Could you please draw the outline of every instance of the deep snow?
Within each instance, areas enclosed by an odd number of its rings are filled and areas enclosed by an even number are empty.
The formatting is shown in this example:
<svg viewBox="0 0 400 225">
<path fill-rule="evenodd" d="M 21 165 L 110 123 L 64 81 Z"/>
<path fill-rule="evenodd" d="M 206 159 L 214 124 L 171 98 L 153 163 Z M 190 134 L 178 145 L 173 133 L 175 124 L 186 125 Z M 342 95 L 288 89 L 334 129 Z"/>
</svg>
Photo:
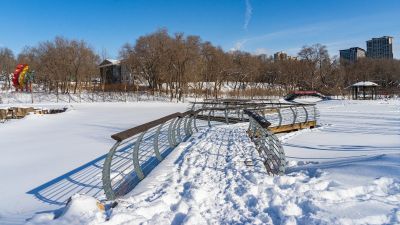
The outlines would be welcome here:
<svg viewBox="0 0 400 225">
<path fill-rule="evenodd" d="M 48 115 L 29 115 L 22 119 L 16 120 L 10 120 L 0 125 L 0 150 L 1 154 L 0 167 L 0 178 L 1 182 L 0 189 L 0 224 L 14 223 L 19 224 L 39 211 L 52 210 L 62 207 L 58 205 L 79 190 L 79 184 L 74 186 L 73 181 L 86 181 L 92 179 L 98 182 L 101 177 L 101 170 L 96 165 L 102 166 L 102 161 L 98 161 L 97 164 L 88 166 L 83 172 L 87 178 L 83 178 L 82 172 L 75 174 L 71 178 L 67 177 L 52 185 L 51 190 L 45 189 L 45 196 L 57 204 L 48 201 L 44 202 L 38 199 L 31 193 L 42 190 L 37 188 L 81 166 L 106 154 L 115 141 L 109 137 L 113 134 L 169 114 L 185 110 L 186 104 L 154 102 L 141 102 L 137 103 L 106 103 L 62 104 L 42 104 L 33 106 L 50 108 L 68 106 L 68 111 L 64 113 Z"/>
<path fill-rule="evenodd" d="M 400 224 L 400 101 L 340 101 L 336 100 L 317 103 L 321 114 L 318 128 L 280 135 L 287 156 L 289 169 L 285 176 L 272 177 L 267 175 L 252 144 L 246 134 L 247 124 L 224 125 L 201 131 L 177 148 L 130 193 L 119 201 L 119 205 L 112 211 L 109 221 L 105 221 L 106 216 L 93 212 L 77 216 L 75 212 L 51 221 L 53 213 L 42 213 L 30 220 L 30 224 L 69 224 L 73 223 L 94 224 L 194 224 L 334 224 Z M 48 173 L 60 175 L 59 170 L 67 171 L 104 153 L 112 143 L 107 137 L 116 130 L 108 128 L 95 130 L 88 136 L 85 131 L 91 126 L 81 126 L 75 129 L 85 136 L 79 141 L 84 141 L 91 137 L 95 143 L 100 142 L 103 148 L 94 152 L 87 150 L 85 159 L 68 158 L 65 164 L 42 165 Z M 91 106 L 87 106 L 87 117 L 75 115 L 76 122 L 83 123 L 84 119 L 93 118 L 92 123 L 111 123 L 112 128 L 127 128 L 134 124 L 125 124 L 132 118 L 115 113 L 110 120 L 102 119 Z M 29 195 L 18 193 L 21 204 L 11 209 L 11 213 L 17 214 L 21 211 L 18 207 L 26 208 L 29 204 L 38 211 L 47 209 Z M 16 186 L 15 182 L 25 183 L 25 193 L 31 187 L 44 182 L 50 175 L 43 176 L 42 181 L 15 180 L 8 175 L 3 175 L 8 184 Z M 27 171 L 27 167 L 17 167 L 9 156 L 10 167 L 22 174 Z M 2 204 L 0 210 L 3 221 L 7 221 L 7 204 Z M 14 121 L 14 129 L 22 130 L 22 121 Z M 50 143 L 58 144 L 60 136 L 53 136 Z M 254 166 L 247 166 L 244 162 L 250 159 L 254 161 Z M 0 147 L 18 143 L 4 143 L 2 138 Z M 17 193 L 12 189 L 7 189 L 1 193 Z M 83 147 L 76 143 L 77 151 L 82 151 Z M 70 160 L 75 166 L 66 167 Z M 66 132 L 64 137 L 71 137 L 71 133 Z M 71 112 L 79 113 L 84 107 Z M 19 157 L 23 152 L 24 146 L 20 148 Z M 8 133 L 0 128 L 1 135 Z M 38 151 L 34 146 L 40 144 L 35 142 L 31 146 Z M 54 127 L 54 121 L 47 126 Z M 183 106 L 170 106 L 175 109 Z M 23 142 L 27 136 L 22 136 Z M 65 151 L 69 148 L 61 147 Z M 10 196 L 7 202 L 12 201 Z M 82 203 L 78 208 L 87 203 Z"/>
</svg>

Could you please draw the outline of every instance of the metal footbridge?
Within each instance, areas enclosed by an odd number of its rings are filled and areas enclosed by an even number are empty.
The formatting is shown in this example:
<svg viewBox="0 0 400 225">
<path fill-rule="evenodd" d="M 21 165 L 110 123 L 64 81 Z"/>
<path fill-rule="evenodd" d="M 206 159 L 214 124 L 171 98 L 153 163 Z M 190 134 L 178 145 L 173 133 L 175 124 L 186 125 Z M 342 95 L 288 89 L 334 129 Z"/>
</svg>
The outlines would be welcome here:
<svg viewBox="0 0 400 225">
<path fill-rule="evenodd" d="M 249 124 L 247 132 L 255 147 L 253 151 L 257 151 L 265 167 L 267 173 L 271 175 L 285 174 L 286 161 L 284 151 L 276 133 L 295 131 L 300 129 L 316 127 L 318 113 L 315 104 L 293 104 L 274 102 L 267 100 L 237 100 L 222 99 L 218 100 L 206 100 L 202 102 L 193 102 L 186 112 L 178 112 L 118 133 L 111 136 L 115 141 L 108 153 L 78 168 L 28 192 L 40 200 L 49 204 L 64 205 L 70 196 L 76 193 L 84 193 L 95 197 L 101 200 L 113 200 L 128 193 L 143 179 L 171 152 L 181 143 L 189 140 L 194 133 L 216 126 L 224 124 L 245 123 Z"/>
</svg>

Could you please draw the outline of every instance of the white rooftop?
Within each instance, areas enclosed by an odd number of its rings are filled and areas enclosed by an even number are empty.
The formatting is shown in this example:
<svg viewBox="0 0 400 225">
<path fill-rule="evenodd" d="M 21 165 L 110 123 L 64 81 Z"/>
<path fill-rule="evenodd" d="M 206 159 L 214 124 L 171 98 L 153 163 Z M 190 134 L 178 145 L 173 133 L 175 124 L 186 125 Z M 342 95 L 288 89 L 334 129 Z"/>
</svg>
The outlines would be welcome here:
<svg viewBox="0 0 400 225">
<path fill-rule="evenodd" d="M 362 82 L 358 82 L 350 86 L 379 86 L 379 85 L 373 82 L 367 81 L 360 81 Z"/>
<path fill-rule="evenodd" d="M 112 63 L 113 64 L 119 64 L 120 62 L 120 60 L 112 59 L 105 59 L 108 61 Z"/>
<path fill-rule="evenodd" d="M 98 65 L 100 66 L 98 67 L 103 67 L 113 65 L 119 65 L 121 61 L 120 60 L 112 59 L 106 59 Z"/>
</svg>

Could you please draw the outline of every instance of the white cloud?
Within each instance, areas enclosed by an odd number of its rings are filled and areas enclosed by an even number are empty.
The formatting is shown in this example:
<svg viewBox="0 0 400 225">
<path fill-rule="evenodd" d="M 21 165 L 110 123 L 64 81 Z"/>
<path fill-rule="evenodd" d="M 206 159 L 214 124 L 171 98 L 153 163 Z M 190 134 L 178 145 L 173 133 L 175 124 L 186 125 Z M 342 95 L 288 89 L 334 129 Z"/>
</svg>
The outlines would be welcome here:
<svg viewBox="0 0 400 225">
<path fill-rule="evenodd" d="M 257 48 L 254 52 L 255 55 L 267 54 L 268 52 L 269 51 L 265 48 Z"/>
<path fill-rule="evenodd" d="M 316 43 L 320 43 L 326 45 L 331 55 L 337 55 L 339 49 L 358 46 L 359 47 L 365 48 L 365 41 L 375 36 L 369 33 L 368 27 L 360 26 L 358 29 L 358 24 L 363 23 L 368 20 L 385 16 L 381 14 L 376 14 L 372 15 L 369 15 L 338 20 L 324 21 L 311 24 L 307 24 L 301 27 L 294 27 L 260 35 L 247 37 L 237 40 L 231 44 L 234 46 L 230 50 L 244 50 L 255 49 L 255 47 L 267 47 L 272 52 L 276 50 L 278 51 L 283 50 L 293 55 L 297 54 L 303 45 L 310 45 Z M 291 39 L 291 37 L 298 37 L 299 40 L 304 39 L 303 43 L 299 45 L 297 40 L 296 42 L 296 46 L 282 46 L 278 49 L 274 49 L 274 42 L 276 41 L 281 42 L 281 40 L 286 38 Z M 349 26 L 350 23 L 354 28 L 346 33 L 335 37 L 335 39 L 330 38 L 323 35 L 320 39 L 317 34 L 325 34 L 325 32 L 339 32 L 343 30 L 343 27 Z M 394 55 L 398 58 L 400 57 L 400 47 L 395 40 L 393 48 Z M 396 39 L 400 34 L 391 34 Z M 251 18 L 251 8 L 250 10 L 249 19 Z M 306 42 L 312 40 L 311 44 Z M 316 39 L 313 42 L 312 39 Z"/>
<path fill-rule="evenodd" d="M 234 47 L 229 50 L 231 51 L 237 51 L 241 50 L 243 45 L 244 45 L 246 41 L 244 40 L 241 40 L 237 41 L 234 45 Z"/>
<path fill-rule="evenodd" d="M 245 0 L 245 6 L 246 4 L 245 11 L 245 19 L 243 28 L 246 30 L 247 30 L 247 28 L 251 19 L 252 15 L 252 9 L 253 11 L 251 4 L 250 5 L 250 0 Z"/>
<path fill-rule="evenodd" d="M 257 42 L 263 42 L 277 40 L 283 38 L 294 36 L 299 36 L 297 37 L 314 35 L 326 31 L 330 31 L 336 29 L 340 29 L 344 25 L 351 22 L 360 20 L 360 18 L 355 18 L 351 20 L 344 20 L 328 21 L 311 24 L 306 25 L 301 27 L 294 27 L 286 29 L 280 30 L 265 34 L 246 38 L 241 39 L 235 42 L 234 47 L 237 50 L 244 50 L 247 44 L 253 44 Z M 306 44 L 308 43 L 303 43 Z"/>
<path fill-rule="evenodd" d="M 306 26 L 308 27 L 296 28 L 282 30 L 262 35 L 246 38 L 236 41 L 233 48 L 230 49 L 239 50 L 243 50 L 246 44 L 253 42 L 257 42 L 271 40 L 278 39 L 282 37 L 307 33 L 311 33 L 319 31 L 325 29 L 325 26 Z"/>
</svg>

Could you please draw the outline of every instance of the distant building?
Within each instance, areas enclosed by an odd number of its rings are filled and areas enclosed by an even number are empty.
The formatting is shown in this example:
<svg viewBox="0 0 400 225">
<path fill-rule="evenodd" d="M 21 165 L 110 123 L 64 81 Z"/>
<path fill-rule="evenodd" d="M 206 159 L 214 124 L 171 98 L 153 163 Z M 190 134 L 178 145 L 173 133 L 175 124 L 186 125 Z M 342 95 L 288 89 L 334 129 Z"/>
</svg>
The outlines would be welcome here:
<svg viewBox="0 0 400 225">
<path fill-rule="evenodd" d="M 283 60 L 287 60 L 288 56 L 285 52 L 281 51 L 280 52 L 276 52 L 274 55 L 274 61 Z"/>
<path fill-rule="evenodd" d="M 382 36 L 384 37 L 376 38 L 371 38 L 373 39 L 367 41 L 367 57 L 377 59 L 393 59 L 393 37 L 387 36 Z"/>
<path fill-rule="evenodd" d="M 357 47 L 353 47 L 348 49 L 342 50 L 340 50 L 340 60 L 342 61 L 346 61 L 354 63 L 355 62 L 361 58 L 364 58 L 366 55 L 366 53 L 364 49 Z"/>
<path fill-rule="evenodd" d="M 101 82 L 106 84 L 110 84 L 123 83 L 127 82 L 128 84 L 132 83 L 134 77 L 128 71 L 126 66 L 122 63 L 124 61 L 112 59 L 105 59 L 104 61 L 99 64 L 99 68 L 100 72 Z"/>
<path fill-rule="evenodd" d="M 122 81 L 122 77 L 121 64 L 120 60 L 108 59 L 106 59 L 102 62 L 101 62 L 99 66 L 101 79 L 102 83 L 109 84 L 117 83 L 121 83 Z"/>
<path fill-rule="evenodd" d="M 282 51 L 278 52 L 277 51 L 274 55 L 274 61 L 285 60 L 297 60 L 297 57 L 295 57 L 287 55 L 288 54 Z"/>
</svg>

